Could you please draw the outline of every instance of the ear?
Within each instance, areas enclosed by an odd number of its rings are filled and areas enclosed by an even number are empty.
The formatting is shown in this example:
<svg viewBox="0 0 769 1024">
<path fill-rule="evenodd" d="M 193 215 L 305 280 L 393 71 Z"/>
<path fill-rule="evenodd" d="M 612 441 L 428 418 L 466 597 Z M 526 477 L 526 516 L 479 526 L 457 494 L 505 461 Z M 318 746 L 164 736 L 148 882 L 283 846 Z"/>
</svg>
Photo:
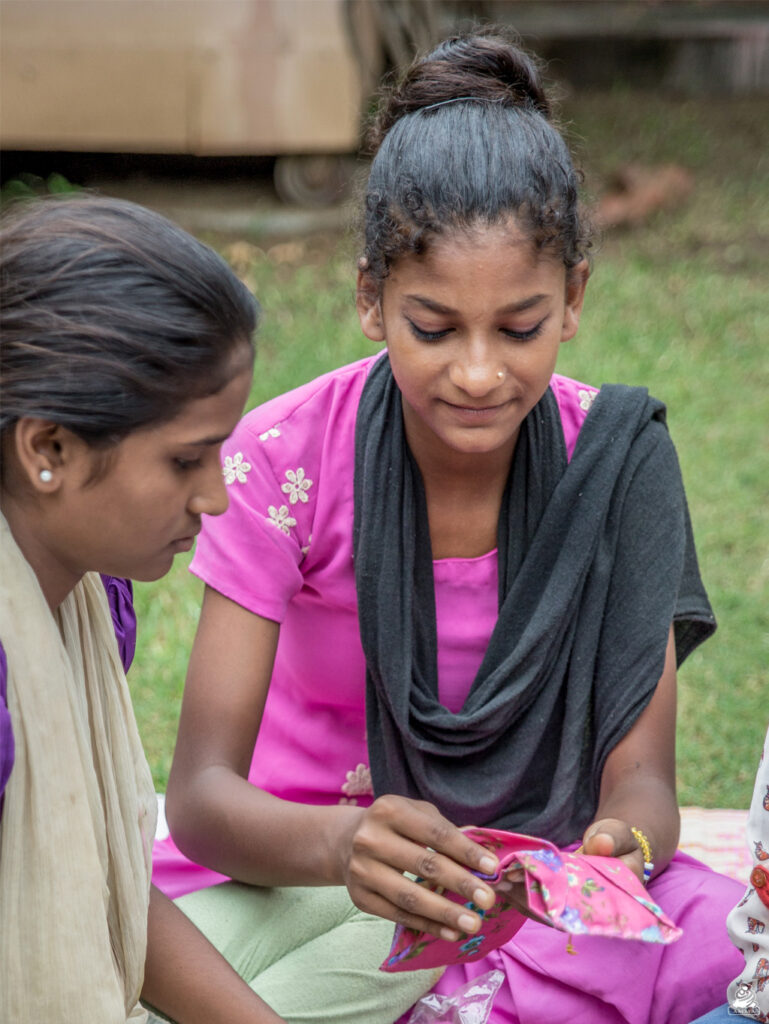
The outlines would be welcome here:
<svg viewBox="0 0 769 1024">
<path fill-rule="evenodd" d="M 75 440 L 74 435 L 59 425 L 43 419 L 34 417 L 23 417 L 14 424 L 13 447 L 21 475 L 32 488 L 39 493 L 54 493 L 61 487 L 64 471 L 70 460 L 70 450 Z"/>
<path fill-rule="evenodd" d="M 371 340 L 377 342 L 382 342 L 386 340 L 381 307 L 381 294 L 380 289 L 372 276 L 364 270 L 359 270 L 357 279 L 356 306 L 363 333 Z"/>
<path fill-rule="evenodd" d="M 564 316 L 562 330 L 561 341 L 565 342 L 574 337 L 578 329 L 583 305 L 586 287 L 590 273 L 590 268 L 587 260 L 583 259 L 575 267 L 567 269 L 565 286 L 566 290 Z"/>
</svg>

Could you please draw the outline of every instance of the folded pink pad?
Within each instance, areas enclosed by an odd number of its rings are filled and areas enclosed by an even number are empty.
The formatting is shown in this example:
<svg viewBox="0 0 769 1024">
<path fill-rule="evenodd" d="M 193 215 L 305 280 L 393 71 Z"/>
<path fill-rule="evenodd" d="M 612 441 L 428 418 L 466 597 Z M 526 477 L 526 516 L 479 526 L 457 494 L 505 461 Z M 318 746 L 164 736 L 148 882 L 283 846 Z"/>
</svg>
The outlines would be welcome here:
<svg viewBox="0 0 769 1024">
<path fill-rule="evenodd" d="M 649 900 L 647 891 L 632 871 L 619 859 L 562 851 L 546 840 L 494 829 L 470 827 L 465 830 L 469 837 L 495 854 L 499 860 L 499 868 L 492 877 L 475 872 L 494 889 L 514 867 L 523 869 L 530 910 L 552 926 L 571 935 L 586 934 L 667 944 L 678 939 L 682 933 L 657 905 Z M 471 903 L 464 904 L 483 918 L 481 932 L 450 941 L 400 926 L 396 927 L 391 951 L 379 969 L 390 972 L 421 969 L 481 959 L 490 951 L 504 945 L 528 919 L 516 909 L 508 892 L 497 890 L 496 903 L 486 912 Z M 463 899 L 452 892 L 438 890 L 458 904 Z M 433 886 L 420 879 L 420 884 Z"/>
</svg>

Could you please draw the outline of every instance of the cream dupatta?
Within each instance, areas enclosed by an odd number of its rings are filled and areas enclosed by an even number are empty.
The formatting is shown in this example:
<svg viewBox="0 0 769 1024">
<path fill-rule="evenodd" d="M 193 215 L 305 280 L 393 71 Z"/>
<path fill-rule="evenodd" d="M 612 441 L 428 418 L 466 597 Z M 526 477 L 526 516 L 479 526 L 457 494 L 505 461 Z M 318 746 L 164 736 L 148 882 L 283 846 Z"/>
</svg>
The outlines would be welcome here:
<svg viewBox="0 0 769 1024">
<path fill-rule="evenodd" d="M 104 587 L 98 573 L 87 574 L 52 616 L 36 578 L 0 514 L 0 635 L 8 660 L 8 702 L 17 749 L 0 822 L 0 1020 L 23 1024 L 80 1024 L 84 1020 L 121 1024 L 146 1017 L 138 1002 L 144 974 L 152 842 L 155 830 L 156 804 L 150 773 L 140 742 Z"/>
</svg>

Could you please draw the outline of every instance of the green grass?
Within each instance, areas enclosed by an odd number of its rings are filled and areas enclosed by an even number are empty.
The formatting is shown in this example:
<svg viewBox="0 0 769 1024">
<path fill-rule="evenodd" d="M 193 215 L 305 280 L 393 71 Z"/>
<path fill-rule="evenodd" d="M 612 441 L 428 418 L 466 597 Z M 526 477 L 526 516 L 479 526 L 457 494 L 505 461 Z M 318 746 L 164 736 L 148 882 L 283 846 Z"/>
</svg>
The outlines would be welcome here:
<svg viewBox="0 0 769 1024">
<path fill-rule="evenodd" d="M 695 174 L 693 197 L 673 211 L 658 214 L 642 228 L 606 237 L 598 250 L 579 336 L 563 349 L 559 370 L 589 382 L 619 381 L 645 385 L 668 404 L 670 428 L 678 448 L 692 512 L 702 571 L 720 624 L 716 636 L 693 655 L 680 671 L 679 792 L 681 802 L 715 806 L 747 806 L 766 722 L 767 666 L 769 657 L 769 363 L 765 349 L 769 326 L 765 274 L 769 245 L 769 162 L 763 147 L 769 104 L 757 101 L 693 102 L 619 93 L 570 101 L 563 112 L 586 169 L 587 194 L 598 194 L 615 167 L 626 160 L 681 163 Z M 238 246 L 228 250 L 262 302 L 264 313 L 251 405 L 373 350 L 360 333 L 353 306 L 354 246 L 349 240 L 316 239 L 296 248 L 293 261 L 280 262 L 287 250 Z M 194 631 L 201 589 L 179 558 L 171 574 L 162 582 L 136 586 L 141 638 L 136 663 L 129 676 L 140 726 L 158 788 L 167 781 L 187 657 Z"/>
</svg>

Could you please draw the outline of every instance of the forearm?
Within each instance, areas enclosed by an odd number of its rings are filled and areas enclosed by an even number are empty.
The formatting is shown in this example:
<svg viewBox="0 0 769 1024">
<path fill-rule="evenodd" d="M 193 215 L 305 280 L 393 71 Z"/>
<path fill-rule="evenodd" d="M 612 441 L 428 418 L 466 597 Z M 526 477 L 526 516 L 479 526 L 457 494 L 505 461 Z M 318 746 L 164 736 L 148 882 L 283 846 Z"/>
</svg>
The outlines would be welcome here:
<svg viewBox="0 0 769 1024">
<path fill-rule="evenodd" d="M 353 806 L 314 806 L 283 800 L 255 787 L 224 766 L 211 766 L 197 776 L 193 785 L 175 788 L 172 772 L 167 801 L 167 815 L 174 840 L 186 855 L 197 862 L 243 882 L 262 886 L 344 884 L 342 848 L 363 810 Z"/>
<path fill-rule="evenodd" d="M 208 941 L 177 907 L 153 886 L 151 892 L 148 922 L 148 943 L 142 999 L 180 1024 L 284 1024 L 283 1020 L 255 994 Z"/>
<path fill-rule="evenodd" d="M 628 829 L 636 826 L 650 843 L 655 875 L 664 870 L 676 851 L 679 837 L 680 823 L 675 787 L 676 658 L 672 626 L 669 632 L 664 668 L 652 698 L 633 726 L 608 755 L 602 774 L 599 802 L 593 824 L 586 832 L 587 839 L 606 833 L 614 836 L 611 845 L 602 840 L 590 843 L 590 852 L 603 853 L 605 846 L 611 847 L 606 852 L 630 858 L 629 865 L 642 876 L 642 846 Z M 603 828 L 599 823 L 612 820 L 623 824 Z"/>
</svg>

